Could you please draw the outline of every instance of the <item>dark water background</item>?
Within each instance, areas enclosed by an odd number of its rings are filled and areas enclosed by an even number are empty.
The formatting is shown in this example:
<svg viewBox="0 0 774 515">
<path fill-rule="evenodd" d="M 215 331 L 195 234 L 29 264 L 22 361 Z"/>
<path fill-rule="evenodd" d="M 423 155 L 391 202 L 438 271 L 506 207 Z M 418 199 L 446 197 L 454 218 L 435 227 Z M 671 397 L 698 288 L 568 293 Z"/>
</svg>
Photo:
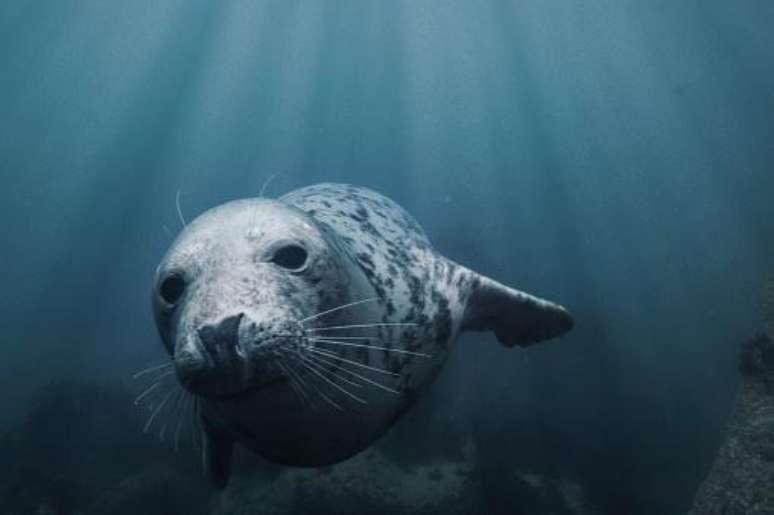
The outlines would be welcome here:
<svg viewBox="0 0 774 515">
<path fill-rule="evenodd" d="M 774 260 L 774 4 L 768 0 L 637 1 L 629 0 L 478 2 L 411 1 L 273 2 L 178 0 L 118 2 L 38 0 L 0 3 L 0 309 L 2 357 L 0 364 L 0 434 L 9 435 L 3 453 L 11 469 L 23 461 L 13 444 L 35 425 L 28 413 L 43 386 L 59 379 L 129 388 L 131 373 L 162 356 L 150 314 L 149 295 L 153 270 L 171 239 L 161 226 L 177 231 L 176 190 L 187 218 L 229 199 L 256 195 L 270 175 L 269 196 L 323 180 L 371 186 L 413 212 L 441 253 L 511 285 L 562 302 L 574 311 L 578 328 L 563 340 L 524 350 L 505 350 L 489 335 L 464 336 L 435 388 L 389 438 L 389 445 L 420 461 L 452 416 L 477 437 L 484 459 L 575 478 L 599 513 L 682 513 L 712 460 L 735 394 L 737 344 L 762 326 L 756 303 L 762 279 Z M 104 431 L 90 435 L 53 428 L 43 438 L 68 448 L 99 447 Z"/>
</svg>

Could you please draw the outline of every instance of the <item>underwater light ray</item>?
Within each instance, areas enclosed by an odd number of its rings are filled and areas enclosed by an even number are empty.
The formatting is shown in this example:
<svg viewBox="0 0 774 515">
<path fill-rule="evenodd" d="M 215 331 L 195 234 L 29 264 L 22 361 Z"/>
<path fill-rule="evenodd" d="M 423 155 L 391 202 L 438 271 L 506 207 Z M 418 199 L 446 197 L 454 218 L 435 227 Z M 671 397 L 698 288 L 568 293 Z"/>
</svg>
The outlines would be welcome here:
<svg viewBox="0 0 774 515">
<path fill-rule="evenodd" d="M 99 349 L 101 337 L 90 340 L 89 335 L 99 333 L 100 317 L 77 312 L 95 304 L 83 295 L 99 291 L 109 296 L 109 290 L 87 286 L 91 276 L 80 273 L 86 268 L 108 271 L 93 279 L 103 285 L 118 278 L 120 270 L 116 263 L 134 254 L 126 249 L 139 247 L 132 244 L 132 230 L 139 230 L 145 224 L 134 215 L 142 211 L 147 189 L 160 174 L 151 168 L 138 172 L 133 167 L 144 168 L 138 157 L 156 153 L 143 145 L 150 140 L 137 139 L 137 125 L 142 124 L 149 113 L 153 116 L 154 102 L 148 98 L 149 89 L 158 83 L 151 80 L 168 57 L 163 52 L 164 44 L 176 34 L 172 31 L 176 2 L 171 2 L 163 9 L 154 10 L 152 14 L 160 24 L 161 32 L 155 32 L 155 23 L 131 27 L 125 21 L 104 29 L 112 34 L 102 46 L 76 39 L 69 45 L 84 56 L 68 70 L 79 87 L 68 90 L 69 80 L 57 86 L 64 91 L 81 91 L 74 106 L 62 105 L 48 115 L 57 119 L 73 134 L 64 155 L 58 155 L 55 163 L 38 162 L 36 173 L 24 178 L 28 181 L 39 181 L 39 174 L 58 171 L 41 182 L 44 191 L 50 191 L 53 199 L 50 204 L 58 206 L 55 217 L 42 220 L 38 226 L 44 230 L 50 227 L 54 233 L 46 236 L 46 260 L 37 266 L 40 278 L 57 278 L 59 288 L 52 288 L 47 279 L 27 283 L 31 298 L 50 297 L 58 292 L 75 291 L 68 281 L 80 281 L 75 302 L 70 294 L 67 303 L 75 311 L 66 315 L 80 320 L 81 339 Z M 70 366 L 86 370 L 94 369 L 93 355 L 84 345 L 77 353 L 69 352 L 66 359 Z M 136 31 L 141 31 L 145 37 L 138 37 L 131 47 L 122 47 L 118 54 L 126 59 L 105 63 L 103 58 Z M 102 79 L 106 84 L 95 82 L 85 89 L 79 85 L 92 77 Z M 112 195 L 110 203 L 101 202 L 107 191 L 120 191 L 121 195 Z M 83 71 L 91 64 L 98 64 L 96 75 Z M 93 32 L 103 33 L 102 29 L 87 30 L 88 39 L 95 37 Z M 111 223 L 115 219 L 127 220 L 121 224 Z M 82 13 L 84 23 L 89 24 L 89 17 Z M 99 92 L 88 96 L 98 84 Z M 100 304 L 107 310 L 110 301 Z M 95 223 L 84 226 L 84 219 Z M 83 244 L 100 241 L 101 245 Z"/>
<path fill-rule="evenodd" d="M 258 190 L 250 194 L 249 185 L 258 183 L 272 167 L 265 167 L 260 159 L 264 152 L 270 154 L 279 150 L 270 146 L 278 123 L 272 113 L 276 108 L 275 92 L 280 78 L 286 71 L 280 66 L 286 37 L 284 33 L 291 15 L 298 8 L 276 4 L 256 4 L 240 2 L 225 3 L 218 23 L 213 28 L 213 39 L 199 67 L 197 81 L 192 87 L 179 128 L 164 160 L 163 167 L 169 171 L 165 181 L 173 189 L 196 177 L 192 184 L 213 184 L 203 189 L 208 195 L 221 197 L 230 187 L 233 191 L 228 195 L 241 197 L 256 196 Z M 225 159 L 236 160 L 233 180 L 223 182 L 219 162 Z M 198 194 L 196 190 L 186 189 L 189 194 Z"/>
</svg>

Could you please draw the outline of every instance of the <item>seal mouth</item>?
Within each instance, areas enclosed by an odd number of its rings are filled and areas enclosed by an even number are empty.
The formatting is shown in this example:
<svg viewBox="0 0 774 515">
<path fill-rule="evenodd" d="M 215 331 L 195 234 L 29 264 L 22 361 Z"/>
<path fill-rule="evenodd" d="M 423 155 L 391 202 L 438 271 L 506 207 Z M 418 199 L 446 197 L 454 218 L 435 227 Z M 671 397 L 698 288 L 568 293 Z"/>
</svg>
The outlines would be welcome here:
<svg viewBox="0 0 774 515">
<path fill-rule="evenodd" d="M 178 378 L 183 387 L 195 394 L 206 398 L 229 400 L 236 399 L 254 394 L 276 385 L 289 383 L 277 361 L 284 350 L 296 346 L 301 334 L 299 328 L 264 322 L 258 324 L 242 312 L 221 319 L 217 322 L 199 327 L 186 333 L 176 347 L 175 359 Z"/>
</svg>

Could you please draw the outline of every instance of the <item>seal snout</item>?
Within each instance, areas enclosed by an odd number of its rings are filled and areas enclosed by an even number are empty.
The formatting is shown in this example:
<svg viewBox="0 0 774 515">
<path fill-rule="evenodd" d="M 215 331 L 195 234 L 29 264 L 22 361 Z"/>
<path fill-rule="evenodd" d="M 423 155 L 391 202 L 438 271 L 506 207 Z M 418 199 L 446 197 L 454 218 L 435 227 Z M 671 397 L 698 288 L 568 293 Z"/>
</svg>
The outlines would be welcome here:
<svg viewBox="0 0 774 515">
<path fill-rule="evenodd" d="M 273 363 L 281 351 L 295 341 L 296 331 L 278 321 L 269 320 L 257 322 L 249 314 L 241 313 L 226 316 L 214 322 L 206 323 L 188 333 L 187 343 L 181 346 L 175 354 L 175 359 L 179 381 L 189 390 L 200 395 L 222 397 L 235 395 L 250 391 L 281 379 L 281 369 Z"/>
<path fill-rule="evenodd" d="M 239 328 L 244 316 L 243 312 L 240 314 L 224 318 L 218 323 L 201 327 L 197 332 L 204 350 L 211 358 L 217 362 L 218 358 L 227 356 L 231 352 L 241 353 L 239 346 Z"/>
</svg>

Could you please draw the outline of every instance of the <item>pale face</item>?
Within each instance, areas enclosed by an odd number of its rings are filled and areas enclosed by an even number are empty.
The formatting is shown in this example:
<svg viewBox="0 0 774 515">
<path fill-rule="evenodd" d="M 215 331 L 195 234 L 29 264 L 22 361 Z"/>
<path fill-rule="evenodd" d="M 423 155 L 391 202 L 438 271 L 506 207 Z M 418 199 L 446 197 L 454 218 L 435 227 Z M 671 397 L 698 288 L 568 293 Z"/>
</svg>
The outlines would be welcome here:
<svg viewBox="0 0 774 515">
<path fill-rule="evenodd" d="M 206 212 L 187 227 L 174 243 L 158 268 L 153 289 L 154 314 L 163 342 L 174 360 L 177 376 L 183 386 L 196 395 L 227 400 L 243 397 L 272 386 L 288 383 L 281 361 L 304 344 L 303 319 L 346 301 L 347 276 L 338 264 L 341 260 L 321 229 L 303 213 L 276 201 L 252 199 L 228 203 Z"/>
</svg>

